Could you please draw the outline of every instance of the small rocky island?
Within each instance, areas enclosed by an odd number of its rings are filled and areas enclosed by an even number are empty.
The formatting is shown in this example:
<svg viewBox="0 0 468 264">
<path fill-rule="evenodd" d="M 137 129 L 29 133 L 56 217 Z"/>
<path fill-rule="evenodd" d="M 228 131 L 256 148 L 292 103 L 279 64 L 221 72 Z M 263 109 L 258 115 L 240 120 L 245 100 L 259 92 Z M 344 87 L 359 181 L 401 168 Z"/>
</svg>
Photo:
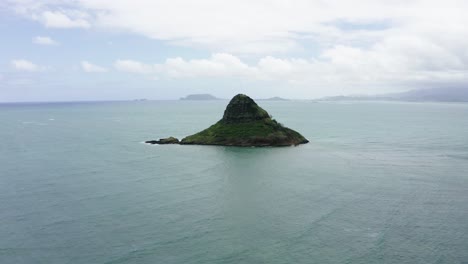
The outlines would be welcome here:
<svg viewBox="0 0 468 264">
<path fill-rule="evenodd" d="M 210 94 L 191 94 L 184 97 L 180 98 L 180 100 L 192 101 L 196 101 L 213 100 L 220 100 L 220 99 Z"/>
<path fill-rule="evenodd" d="M 210 145 L 233 146 L 241 146 L 245 147 L 252 146 L 288 146 L 308 143 L 309 141 L 296 131 L 285 127 L 272 118 L 266 111 L 259 106 L 249 97 L 243 94 L 239 94 L 232 98 L 225 110 L 222 119 L 210 127 L 196 134 L 185 137 L 180 141 L 176 138 L 172 137 L 156 140 L 146 141 L 146 143 L 155 144 L 171 144 L 194 145 Z"/>
</svg>

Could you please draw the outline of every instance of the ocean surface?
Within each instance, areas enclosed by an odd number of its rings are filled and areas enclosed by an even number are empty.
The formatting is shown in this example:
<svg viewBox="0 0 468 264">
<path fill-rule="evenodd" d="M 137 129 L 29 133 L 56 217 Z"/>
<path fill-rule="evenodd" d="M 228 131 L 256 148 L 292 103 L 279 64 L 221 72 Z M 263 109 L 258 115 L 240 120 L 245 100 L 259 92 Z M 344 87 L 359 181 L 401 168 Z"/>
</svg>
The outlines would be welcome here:
<svg viewBox="0 0 468 264">
<path fill-rule="evenodd" d="M 258 102 L 280 122 L 302 133 L 311 143 L 297 147 L 275 148 L 250 148 L 167 145 L 147 145 L 141 141 L 170 136 L 183 137 L 205 128 L 220 119 L 228 101 L 193 102 L 185 101 L 148 101 L 138 102 L 19 104 L 0 104 L 0 264 L 42 263 L 46 264 L 83 263 L 161 263 L 165 264 L 220 263 L 347 263 L 422 263 L 468 263 L 468 104 L 373 102 Z"/>
</svg>

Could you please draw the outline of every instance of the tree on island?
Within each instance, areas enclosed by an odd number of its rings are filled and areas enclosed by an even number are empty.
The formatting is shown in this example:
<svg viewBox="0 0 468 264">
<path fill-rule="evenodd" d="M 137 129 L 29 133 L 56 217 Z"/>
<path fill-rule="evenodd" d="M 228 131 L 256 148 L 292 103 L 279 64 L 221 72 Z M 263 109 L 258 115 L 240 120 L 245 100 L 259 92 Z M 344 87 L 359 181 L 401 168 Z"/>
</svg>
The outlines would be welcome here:
<svg viewBox="0 0 468 264">
<path fill-rule="evenodd" d="M 275 120 L 263 109 L 259 106 L 249 97 L 243 94 L 238 94 L 231 100 L 226 108 L 222 119 L 208 128 L 198 133 L 185 137 L 180 141 L 174 137 L 159 140 L 147 141 L 147 143 L 156 144 L 171 144 L 194 145 L 212 145 L 235 146 L 288 146 L 308 143 L 309 141 L 299 133 L 282 125 Z"/>
</svg>

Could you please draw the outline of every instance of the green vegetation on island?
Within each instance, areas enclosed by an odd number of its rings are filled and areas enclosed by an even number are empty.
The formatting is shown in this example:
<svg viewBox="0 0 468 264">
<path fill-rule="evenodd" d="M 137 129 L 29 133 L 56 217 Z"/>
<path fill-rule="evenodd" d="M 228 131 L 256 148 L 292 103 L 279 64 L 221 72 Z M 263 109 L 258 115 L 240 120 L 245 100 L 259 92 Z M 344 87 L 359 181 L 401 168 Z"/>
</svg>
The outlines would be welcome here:
<svg viewBox="0 0 468 264">
<path fill-rule="evenodd" d="M 179 142 L 172 140 L 173 144 L 215 145 L 232 146 L 288 146 L 308 143 L 307 139 L 297 132 L 282 125 L 275 120 L 263 109 L 259 106 L 249 97 L 240 93 L 234 97 L 227 106 L 222 119 L 210 127 L 198 133 L 186 137 Z M 159 144 L 156 140 L 154 144 Z M 147 143 L 153 143 L 148 141 Z"/>
<path fill-rule="evenodd" d="M 177 138 L 173 137 L 169 137 L 167 138 L 162 138 L 159 140 L 153 140 L 145 141 L 145 143 L 154 144 L 179 144 L 180 142 Z"/>
</svg>

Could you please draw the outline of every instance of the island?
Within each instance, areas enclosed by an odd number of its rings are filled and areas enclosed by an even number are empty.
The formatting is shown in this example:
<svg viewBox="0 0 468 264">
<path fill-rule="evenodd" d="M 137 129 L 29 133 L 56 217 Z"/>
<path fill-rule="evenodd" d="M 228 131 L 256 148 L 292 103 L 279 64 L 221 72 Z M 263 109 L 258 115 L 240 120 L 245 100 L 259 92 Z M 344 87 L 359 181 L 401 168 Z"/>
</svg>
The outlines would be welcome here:
<svg viewBox="0 0 468 264">
<path fill-rule="evenodd" d="M 287 99 L 280 97 L 276 96 L 274 97 L 262 99 L 255 99 L 258 101 L 289 101 L 289 99 Z"/>
<path fill-rule="evenodd" d="M 191 94 L 184 97 L 180 98 L 180 100 L 193 100 L 197 101 L 210 100 L 220 100 L 220 99 L 210 94 Z"/>
<path fill-rule="evenodd" d="M 294 146 L 310 142 L 299 133 L 282 125 L 275 120 L 263 109 L 259 106 L 249 96 L 242 94 L 238 94 L 231 99 L 224 112 L 222 119 L 208 128 L 202 131 L 184 138 L 180 141 L 173 137 L 157 140 L 146 141 L 146 143 L 153 144 L 169 144 L 192 145 L 211 145 L 230 146 L 253 147 L 276 146 Z"/>
<path fill-rule="evenodd" d="M 177 138 L 173 137 L 168 137 L 170 138 L 164 138 L 157 140 L 150 140 L 145 142 L 145 143 L 154 144 L 179 144 L 180 142 Z"/>
</svg>

